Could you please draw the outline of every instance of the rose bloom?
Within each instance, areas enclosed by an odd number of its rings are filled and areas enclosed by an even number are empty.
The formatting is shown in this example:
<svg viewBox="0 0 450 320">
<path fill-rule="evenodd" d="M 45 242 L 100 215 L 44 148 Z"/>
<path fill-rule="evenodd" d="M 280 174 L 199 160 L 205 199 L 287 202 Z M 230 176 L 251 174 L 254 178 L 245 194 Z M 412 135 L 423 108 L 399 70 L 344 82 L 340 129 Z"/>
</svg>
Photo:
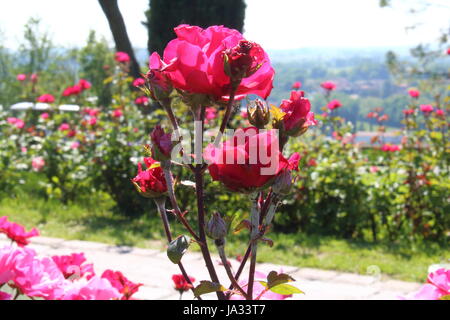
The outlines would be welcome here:
<svg viewBox="0 0 450 320">
<path fill-rule="evenodd" d="M 74 141 L 70 146 L 71 149 L 78 149 L 80 147 L 80 143 L 78 141 Z"/>
<path fill-rule="evenodd" d="M 135 104 L 138 105 L 146 105 L 148 102 L 149 101 L 147 97 L 146 96 L 142 96 L 135 99 Z"/>
<path fill-rule="evenodd" d="M 37 101 L 43 103 L 53 103 L 55 100 L 54 96 L 50 94 L 44 94 L 39 97 L 38 97 Z"/>
<path fill-rule="evenodd" d="M 14 123 L 13 123 L 16 128 L 19 129 L 23 129 L 25 127 L 25 123 L 22 119 L 14 118 L 15 119 Z"/>
<path fill-rule="evenodd" d="M 76 130 L 69 130 L 66 135 L 68 136 L 66 137 L 74 137 L 76 134 L 77 133 Z"/>
<path fill-rule="evenodd" d="M 379 168 L 376 166 L 371 166 L 370 168 L 370 172 L 373 173 L 375 173 L 379 171 Z"/>
<path fill-rule="evenodd" d="M 328 108 L 328 109 L 332 110 L 340 108 L 342 105 L 340 101 L 335 99 L 335 100 L 330 101 L 327 106 Z"/>
<path fill-rule="evenodd" d="M 410 96 L 411 97 L 417 99 L 420 97 L 420 91 L 416 89 L 410 89 L 408 92 Z"/>
<path fill-rule="evenodd" d="M 292 90 L 293 89 L 297 90 L 301 88 L 302 84 L 300 81 L 296 81 L 298 82 L 294 82 L 292 86 Z"/>
<path fill-rule="evenodd" d="M 96 117 L 100 114 L 100 110 L 95 108 L 92 108 L 91 110 L 90 108 L 88 114 L 92 117 Z"/>
<path fill-rule="evenodd" d="M 88 81 L 84 79 L 80 79 L 78 83 L 78 85 L 81 89 L 82 91 L 90 89 L 92 86 L 92 84 Z"/>
<path fill-rule="evenodd" d="M 25 229 L 22 225 L 8 221 L 7 216 L 2 216 L 4 217 L 0 217 L 0 233 L 4 233 L 10 239 L 16 242 L 20 246 L 24 246 L 28 245 L 29 241 L 28 239 L 39 235 L 39 231 L 34 228 L 27 233 Z"/>
<path fill-rule="evenodd" d="M 217 116 L 217 112 L 216 108 L 212 107 L 207 107 L 205 110 L 205 122 L 208 122 L 215 119 Z"/>
<path fill-rule="evenodd" d="M 12 296 L 9 294 L 5 292 L 1 291 L 0 292 L 0 301 L 11 300 Z"/>
<path fill-rule="evenodd" d="M 26 80 L 26 75 L 24 74 L 18 74 L 17 76 L 17 80 L 20 81 L 21 81 L 21 82 Z"/>
<path fill-rule="evenodd" d="M 49 118 L 49 113 L 42 113 L 40 116 L 41 119 L 45 120 Z"/>
<path fill-rule="evenodd" d="M 396 145 L 394 145 L 387 143 L 388 144 L 384 144 L 381 148 L 382 151 L 387 152 L 395 152 L 400 150 L 400 146 Z"/>
<path fill-rule="evenodd" d="M 66 131 L 70 130 L 70 125 L 66 123 L 62 123 L 58 128 L 59 131 Z"/>
<path fill-rule="evenodd" d="M 189 290 L 194 287 L 192 285 L 188 283 L 182 274 L 176 274 L 172 276 L 172 281 L 173 279 L 175 289 L 181 293 Z M 193 283 L 195 282 L 195 278 L 189 276 L 190 281 Z"/>
<path fill-rule="evenodd" d="M 86 260 L 84 253 L 74 253 L 70 255 L 52 256 L 52 259 L 55 263 L 66 279 L 70 278 L 74 276 L 78 278 L 88 274 L 88 278 L 89 278 L 95 275 L 94 269 L 93 268 L 93 264 L 85 264 Z"/>
<path fill-rule="evenodd" d="M 326 82 L 322 82 L 320 85 L 322 88 L 328 91 L 331 91 L 335 89 L 336 88 L 336 84 L 334 82 L 328 81 L 324 81 Z"/>
<path fill-rule="evenodd" d="M 405 116 L 406 116 L 414 114 L 414 109 L 407 109 L 402 111 Z"/>
<path fill-rule="evenodd" d="M 34 73 L 32 74 L 31 74 L 30 78 L 33 83 L 36 83 L 38 80 L 38 75 Z"/>
<path fill-rule="evenodd" d="M 314 113 L 310 112 L 311 108 L 310 101 L 304 97 L 304 93 L 301 91 L 291 91 L 291 95 L 289 100 L 283 100 L 280 106 L 281 110 L 285 113 L 282 120 L 284 125 L 284 129 L 290 134 L 297 135 L 298 133 L 302 133 L 310 126 L 318 124 L 314 117 Z"/>
<path fill-rule="evenodd" d="M 428 114 L 432 112 L 434 109 L 432 105 L 420 105 L 420 109 L 424 114 Z"/>
<path fill-rule="evenodd" d="M 34 171 L 38 172 L 42 170 L 42 169 L 45 165 L 45 161 L 43 157 L 34 157 L 32 161 L 32 166 L 34 170 Z"/>
<path fill-rule="evenodd" d="M 402 297 L 402 299 L 423 300 L 438 300 L 445 296 L 450 296 L 450 270 L 443 268 L 441 268 L 429 274 L 427 279 L 427 283 L 420 288 L 417 292 L 411 294 L 406 297 Z"/>
<path fill-rule="evenodd" d="M 369 112 L 366 117 L 369 118 L 377 118 L 378 114 L 374 112 Z"/>
<path fill-rule="evenodd" d="M 141 163 L 138 163 L 138 174 L 135 178 L 131 179 L 135 186 L 141 194 L 147 197 L 158 197 L 167 192 L 167 187 L 166 182 L 163 171 L 160 165 L 160 163 L 149 157 L 143 159 L 147 168 L 147 169 L 142 171 L 142 167 Z"/>
<path fill-rule="evenodd" d="M 278 145 L 278 138 L 275 133 L 275 130 L 268 130 L 260 133 L 258 129 L 253 127 L 242 129 L 238 129 L 232 137 L 217 148 L 211 143 L 206 149 L 203 156 L 208 163 L 208 168 L 213 180 L 222 182 L 229 190 L 240 192 L 252 192 L 265 187 L 272 183 L 277 176 L 286 170 L 296 169 L 298 166 L 298 154 L 296 153 L 288 160 L 280 153 Z"/>
<path fill-rule="evenodd" d="M 96 117 L 92 117 L 93 118 L 90 118 L 88 123 L 90 124 L 88 125 L 95 126 L 97 123 L 97 119 Z"/>
<path fill-rule="evenodd" d="M 101 278 L 106 279 L 110 282 L 112 286 L 118 290 L 122 295 L 121 300 L 130 300 L 132 296 L 140 289 L 138 288 L 144 284 L 140 283 L 134 283 L 126 278 L 122 273 L 118 271 L 107 270 L 102 274 Z"/>
<path fill-rule="evenodd" d="M 137 78 L 133 81 L 132 85 L 136 87 L 139 87 L 145 85 L 145 79 L 141 78 Z"/>
<path fill-rule="evenodd" d="M 174 28 L 177 38 L 169 42 L 165 49 L 162 64 L 166 65 L 163 71 L 174 87 L 191 93 L 211 95 L 216 98 L 226 100 L 230 93 L 230 75 L 234 77 L 238 74 L 243 77 L 236 91 L 236 99 L 242 99 L 248 94 L 256 94 L 266 99 L 272 91 L 274 72 L 267 54 L 258 44 L 246 41 L 238 31 L 221 26 L 212 26 L 206 29 L 184 24 Z M 224 59 L 227 61 L 228 71 L 225 70 Z"/>
<path fill-rule="evenodd" d="M 445 114 L 444 110 L 440 109 L 437 109 L 435 113 L 436 113 L 436 116 L 443 117 L 445 116 Z"/>
<path fill-rule="evenodd" d="M 126 63 L 130 61 L 130 57 L 127 53 L 123 52 L 116 52 L 115 56 L 115 60 L 120 63 Z"/>
<path fill-rule="evenodd" d="M 114 111 L 113 109 L 112 116 L 115 118 L 120 118 L 123 114 L 123 112 L 119 109 L 115 109 Z"/>
</svg>

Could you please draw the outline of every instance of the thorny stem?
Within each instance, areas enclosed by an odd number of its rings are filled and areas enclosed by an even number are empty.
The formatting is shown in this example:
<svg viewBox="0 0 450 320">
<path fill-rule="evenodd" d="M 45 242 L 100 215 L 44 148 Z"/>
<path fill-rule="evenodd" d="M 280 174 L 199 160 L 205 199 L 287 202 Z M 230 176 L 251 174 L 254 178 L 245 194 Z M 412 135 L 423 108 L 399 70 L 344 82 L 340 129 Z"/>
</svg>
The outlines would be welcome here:
<svg viewBox="0 0 450 320">
<path fill-rule="evenodd" d="M 237 85 L 232 85 L 230 96 L 226 109 L 224 117 L 222 120 L 218 135 L 217 136 L 214 142 L 214 146 L 217 148 L 221 140 L 226 127 L 228 123 L 233 109 L 233 105 L 237 88 L 239 84 Z"/>
<path fill-rule="evenodd" d="M 173 187 L 173 182 L 172 175 L 170 169 L 170 160 L 160 162 L 163 169 L 169 197 L 172 207 L 174 210 L 176 216 L 180 221 L 186 228 L 196 241 L 202 246 L 202 242 L 199 237 L 189 224 L 187 220 L 184 217 L 179 207 Z"/>
<path fill-rule="evenodd" d="M 251 242 L 248 246 L 247 250 L 236 273 L 235 278 L 237 280 L 238 280 L 244 269 L 247 261 L 250 256 L 251 250 Z M 260 223 L 262 223 L 262 219 L 266 216 L 267 212 L 267 211 L 272 200 L 272 192 L 271 190 L 266 198 L 260 214 Z M 230 290 L 234 289 L 232 284 L 229 289 Z"/>
<path fill-rule="evenodd" d="M 250 196 L 252 202 L 251 215 L 251 250 L 250 265 L 248 285 L 247 296 L 247 300 L 253 299 L 253 290 L 255 270 L 256 266 L 257 246 L 257 239 L 259 232 L 259 225 L 260 213 L 258 207 L 258 201 L 257 201 L 259 193 L 256 192 Z"/>
<path fill-rule="evenodd" d="M 226 271 L 227 275 L 229 278 L 234 288 L 236 288 L 243 296 L 243 297 L 247 299 L 247 293 L 243 290 L 234 277 L 227 259 L 224 248 L 224 240 L 222 239 L 220 240 L 216 240 L 215 243 L 219 253 L 219 255 Z"/>
<path fill-rule="evenodd" d="M 199 234 L 200 242 L 204 244 L 200 246 L 203 257 L 208 271 L 210 276 L 211 280 L 216 283 L 220 283 L 215 269 L 212 261 L 206 238 L 205 227 L 205 219 L 204 196 L 204 166 L 198 163 L 194 168 L 195 181 L 196 187 L 196 191 L 198 214 L 198 222 Z M 196 121 L 200 121 L 201 125 L 201 132 L 200 141 L 203 141 L 204 122 L 205 112 L 205 107 L 201 106 L 200 114 L 195 113 Z M 226 298 L 224 292 L 216 292 L 217 296 L 219 300 L 225 300 Z"/>
<path fill-rule="evenodd" d="M 172 235 L 170 229 L 170 227 L 165 207 L 165 200 L 166 200 L 163 196 L 162 198 L 158 198 L 154 200 L 156 204 L 161 217 L 168 242 L 172 242 Z M 194 288 L 193 284 L 188 275 L 182 263 L 180 262 L 177 264 L 183 276 L 188 283 L 192 286 L 191 289 L 194 293 Z M 196 297 L 200 300 L 203 300 L 199 297 Z M 180 294 L 180 298 L 181 300 L 181 296 Z"/>
</svg>

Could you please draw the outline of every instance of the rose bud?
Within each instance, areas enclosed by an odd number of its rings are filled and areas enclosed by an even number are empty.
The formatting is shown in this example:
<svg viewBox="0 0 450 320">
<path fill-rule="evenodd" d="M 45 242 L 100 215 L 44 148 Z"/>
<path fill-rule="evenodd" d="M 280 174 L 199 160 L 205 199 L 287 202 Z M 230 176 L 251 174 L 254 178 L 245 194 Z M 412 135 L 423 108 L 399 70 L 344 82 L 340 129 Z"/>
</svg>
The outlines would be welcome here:
<svg viewBox="0 0 450 320">
<path fill-rule="evenodd" d="M 224 57 L 224 69 L 226 74 L 233 80 L 237 81 L 238 83 L 244 78 L 252 76 L 264 63 L 265 58 L 263 49 L 256 43 L 242 39 L 236 46 L 230 49 L 226 50 Z"/>
<path fill-rule="evenodd" d="M 280 106 L 280 108 L 285 114 L 282 119 L 284 125 L 284 129 L 287 135 L 294 137 L 300 136 L 307 131 L 308 127 L 313 125 L 317 125 L 317 122 L 314 117 L 314 113 L 310 112 L 311 108 L 310 101 L 304 97 L 304 93 L 301 91 L 292 91 L 291 95 L 289 100 L 283 100 Z"/>
<path fill-rule="evenodd" d="M 152 99 L 162 101 L 167 100 L 173 88 L 162 70 L 168 67 L 161 59 L 158 53 L 154 52 L 150 57 L 149 62 L 149 70 L 145 77 L 149 85 L 150 91 L 148 92 Z"/>
<path fill-rule="evenodd" d="M 138 165 L 138 174 L 132 181 L 139 193 L 145 197 L 150 198 L 155 198 L 160 197 L 167 192 L 167 187 L 166 182 L 163 171 L 159 163 L 151 158 L 144 158 L 145 165 L 146 163 L 147 170 L 142 170 L 142 166 L 140 162 Z"/>
<path fill-rule="evenodd" d="M 248 103 L 247 109 L 248 119 L 250 123 L 259 129 L 264 129 L 265 126 L 269 123 L 270 119 L 270 112 L 268 107 L 266 103 L 260 99 L 256 99 L 253 103 L 249 104 Z"/>
<path fill-rule="evenodd" d="M 211 218 L 208 222 L 206 228 L 206 232 L 209 237 L 215 240 L 219 240 L 225 238 L 228 230 L 226 222 L 223 220 L 219 213 L 215 213 L 214 212 Z"/>
<path fill-rule="evenodd" d="M 157 125 L 151 133 L 150 136 L 152 145 L 151 149 L 153 158 L 158 161 L 163 161 L 171 159 L 171 153 L 173 146 L 171 139 L 171 133 L 165 133 L 161 126 Z"/>
</svg>

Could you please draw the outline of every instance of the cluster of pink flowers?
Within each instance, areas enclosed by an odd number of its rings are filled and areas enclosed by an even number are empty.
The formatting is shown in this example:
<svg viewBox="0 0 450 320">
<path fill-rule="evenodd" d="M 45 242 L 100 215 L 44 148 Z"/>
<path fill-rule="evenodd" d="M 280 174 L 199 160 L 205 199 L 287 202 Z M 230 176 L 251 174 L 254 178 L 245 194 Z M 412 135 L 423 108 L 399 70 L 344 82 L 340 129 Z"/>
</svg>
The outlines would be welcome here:
<svg viewBox="0 0 450 320">
<path fill-rule="evenodd" d="M 28 239 L 39 235 L 39 231 L 34 228 L 27 233 L 25 229 L 22 225 L 12 222 L 8 221 L 8 216 L 4 216 L 0 218 L 0 233 L 4 233 L 10 239 L 15 242 L 20 246 L 24 246 L 30 243 Z"/>
<path fill-rule="evenodd" d="M 133 81 L 132 85 L 136 87 L 140 87 L 144 85 L 145 85 L 145 79 L 141 78 L 137 78 Z"/>
<path fill-rule="evenodd" d="M 140 106 L 147 105 L 149 101 L 148 97 L 146 96 L 140 96 L 135 99 L 135 104 Z"/>
<path fill-rule="evenodd" d="M 450 299 L 450 269 L 441 268 L 429 274 L 427 279 L 427 283 L 422 286 L 417 292 L 411 294 L 406 297 L 402 297 L 402 299 L 423 300 L 431 300 Z"/>
<path fill-rule="evenodd" d="M 0 248 L 0 288 L 6 285 L 16 290 L 17 295 L 25 295 L 32 298 L 42 298 L 48 300 L 106 300 L 117 299 L 130 300 L 142 284 L 136 284 L 130 281 L 118 271 L 106 270 L 100 277 L 96 275 L 92 264 L 86 264 L 86 259 L 83 253 L 75 253 L 65 256 L 39 257 L 34 250 L 26 247 L 29 237 L 38 235 L 38 231 L 34 229 L 27 234 L 22 226 L 8 221 L 6 217 L 1 217 L 0 222 L 0 232 L 4 232 L 20 246 L 18 247 L 8 245 Z M 12 296 L 0 290 L 0 300 L 11 300 Z"/>
<path fill-rule="evenodd" d="M 16 77 L 17 80 L 21 82 L 23 82 L 27 79 L 27 75 L 25 74 L 18 74 Z M 36 83 L 38 79 L 38 78 L 37 74 L 34 73 L 30 75 L 30 80 L 32 83 Z"/>
<path fill-rule="evenodd" d="M 127 53 L 123 52 L 116 52 L 115 56 L 115 60 L 120 63 L 126 63 L 130 61 L 130 57 Z"/>
<path fill-rule="evenodd" d="M 427 115 L 431 113 L 434 109 L 432 105 L 426 104 L 428 105 L 425 104 L 421 105 L 420 106 L 420 111 Z"/>
<path fill-rule="evenodd" d="M 398 145 L 394 145 L 387 143 L 388 144 L 384 144 L 381 148 L 382 151 L 387 152 L 396 152 L 400 150 L 402 148 Z"/>
<path fill-rule="evenodd" d="M 45 161 L 43 157 L 36 157 L 32 159 L 32 167 L 34 171 L 38 172 L 42 170 L 45 165 Z"/>
<path fill-rule="evenodd" d="M 53 95 L 49 94 L 44 94 L 40 96 L 37 99 L 38 102 L 45 103 L 51 103 L 55 102 L 55 99 Z"/>
<path fill-rule="evenodd" d="M 84 79 L 80 79 L 78 83 L 72 86 L 67 87 L 63 92 L 62 94 L 64 97 L 75 96 L 79 95 L 80 94 L 86 90 L 90 89 L 92 86 L 90 82 Z"/>
<path fill-rule="evenodd" d="M 7 120 L 8 123 L 15 126 L 18 129 L 23 129 L 25 126 L 25 122 L 21 119 L 13 117 L 8 117 Z"/>
</svg>

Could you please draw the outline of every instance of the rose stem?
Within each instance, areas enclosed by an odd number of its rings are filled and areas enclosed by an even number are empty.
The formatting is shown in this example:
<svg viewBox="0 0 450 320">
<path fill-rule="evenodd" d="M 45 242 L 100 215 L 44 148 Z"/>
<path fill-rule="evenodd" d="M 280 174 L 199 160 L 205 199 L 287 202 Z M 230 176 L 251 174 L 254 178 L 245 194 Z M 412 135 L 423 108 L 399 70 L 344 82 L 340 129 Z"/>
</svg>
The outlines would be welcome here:
<svg viewBox="0 0 450 320">
<path fill-rule="evenodd" d="M 165 206 L 165 198 L 163 197 L 164 198 L 159 198 L 155 199 L 155 201 L 163 223 L 167 239 L 169 243 L 172 241 L 172 234 L 171 234 L 169 222 L 167 216 Z M 191 289 L 194 293 L 194 288 L 193 284 L 184 268 L 183 264 L 180 262 L 177 264 L 183 276 L 187 282 L 191 285 Z M 203 300 L 199 297 L 196 297 L 200 300 Z"/>
</svg>

